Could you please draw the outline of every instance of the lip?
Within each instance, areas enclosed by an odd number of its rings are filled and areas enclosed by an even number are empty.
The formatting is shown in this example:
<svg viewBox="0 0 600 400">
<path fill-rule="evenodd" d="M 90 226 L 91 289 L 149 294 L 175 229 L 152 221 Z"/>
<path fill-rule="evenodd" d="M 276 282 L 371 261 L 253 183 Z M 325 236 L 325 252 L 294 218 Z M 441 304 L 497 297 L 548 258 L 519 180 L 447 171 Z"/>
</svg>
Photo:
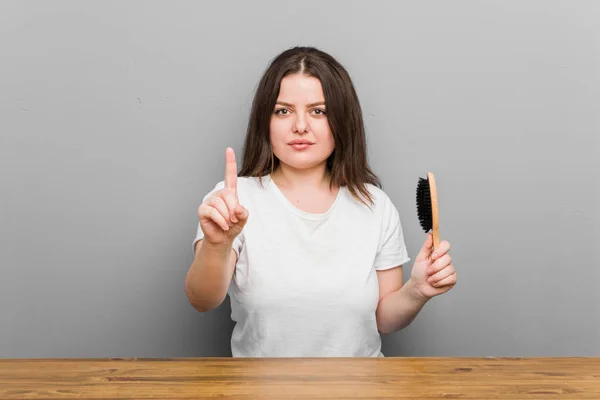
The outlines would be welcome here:
<svg viewBox="0 0 600 400">
<path fill-rule="evenodd" d="M 310 145 L 314 144 L 314 143 L 307 140 L 302 140 L 296 139 L 298 140 L 293 140 L 287 144 L 291 145 Z"/>
</svg>

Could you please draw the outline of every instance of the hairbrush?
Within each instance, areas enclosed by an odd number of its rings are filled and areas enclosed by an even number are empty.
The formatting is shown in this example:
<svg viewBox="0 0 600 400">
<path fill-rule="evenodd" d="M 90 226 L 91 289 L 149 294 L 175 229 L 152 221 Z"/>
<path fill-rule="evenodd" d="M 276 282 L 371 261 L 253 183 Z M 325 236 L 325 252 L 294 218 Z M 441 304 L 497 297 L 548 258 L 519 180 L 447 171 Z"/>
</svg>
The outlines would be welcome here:
<svg viewBox="0 0 600 400">
<path fill-rule="evenodd" d="M 434 250 L 439 246 L 438 206 L 437 193 L 434 174 L 430 172 L 427 173 L 427 178 L 420 177 L 418 183 L 416 191 L 416 201 L 418 218 L 421 226 L 426 233 L 433 232 Z"/>
</svg>

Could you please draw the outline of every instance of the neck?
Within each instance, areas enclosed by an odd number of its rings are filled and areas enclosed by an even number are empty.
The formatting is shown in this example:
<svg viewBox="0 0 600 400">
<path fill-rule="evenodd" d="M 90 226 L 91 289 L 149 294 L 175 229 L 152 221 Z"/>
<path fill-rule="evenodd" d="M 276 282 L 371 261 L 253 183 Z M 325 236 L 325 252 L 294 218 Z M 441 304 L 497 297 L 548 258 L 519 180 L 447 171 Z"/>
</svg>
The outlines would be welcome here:
<svg viewBox="0 0 600 400">
<path fill-rule="evenodd" d="M 314 167 L 306 169 L 297 169 L 281 163 L 280 164 L 271 176 L 271 177 L 279 187 L 291 187 L 303 189 L 310 189 L 328 187 L 331 179 L 325 163 L 320 164 Z"/>
</svg>

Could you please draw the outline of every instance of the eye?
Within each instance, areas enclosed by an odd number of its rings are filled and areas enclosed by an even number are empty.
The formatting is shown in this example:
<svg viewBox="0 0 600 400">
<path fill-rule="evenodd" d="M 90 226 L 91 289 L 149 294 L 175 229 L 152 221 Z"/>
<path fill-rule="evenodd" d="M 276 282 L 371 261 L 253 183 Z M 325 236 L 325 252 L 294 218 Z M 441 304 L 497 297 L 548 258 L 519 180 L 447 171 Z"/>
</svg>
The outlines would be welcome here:
<svg viewBox="0 0 600 400">
<path fill-rule="evenodd" d="M 320 116 L 321 115 L 326 115 L 326 111 L 323 109 L 314 109 L 313 111 L 315 114 Z"/>
<path fill-rule="evenodd" d="M 290 111 L 284 108 L 279 108 L 281 109 L 276 109 L 274 113 L 277 115 L 287 115 L 289 112 Z"/>
</svg>

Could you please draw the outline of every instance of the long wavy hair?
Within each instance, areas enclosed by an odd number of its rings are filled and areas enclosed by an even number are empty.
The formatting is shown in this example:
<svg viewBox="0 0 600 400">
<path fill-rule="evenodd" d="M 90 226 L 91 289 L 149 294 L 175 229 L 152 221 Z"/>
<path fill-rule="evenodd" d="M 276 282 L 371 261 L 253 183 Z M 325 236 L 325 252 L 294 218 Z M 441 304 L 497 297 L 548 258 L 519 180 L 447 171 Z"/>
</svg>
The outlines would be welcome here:
<svg viewBox="0 0 600 400">
<path fill-rule="evenodd" d="M 381 180 L 372 172 L 367 159 L 366 136 L 360 103 L 350 76 L 344 67 L 330 55 L 313 47 L 295 47 L 284 51 L 273 59 L 261 78 L 255 93 L 249 118 L 243 153 L 242 165 L 239 176 L 260 178 L 274 171 L 280 163 L 274 155 L 270 139 L 270 121 L 279 93 L 281 80 L 288 75 L 301 74 L 319 79 L 322 85 L 327 111 L 327 120 L 334 139 L 334 150 L 327 160 L 327 169 L 331 175 L 330 188 L 334 186 L 346 186 L 354 197 L 368 206 L 364 199 L 373 205 L 373 199 L 366 186 L 369 183 L 381 188 Z"/>
</svg>

